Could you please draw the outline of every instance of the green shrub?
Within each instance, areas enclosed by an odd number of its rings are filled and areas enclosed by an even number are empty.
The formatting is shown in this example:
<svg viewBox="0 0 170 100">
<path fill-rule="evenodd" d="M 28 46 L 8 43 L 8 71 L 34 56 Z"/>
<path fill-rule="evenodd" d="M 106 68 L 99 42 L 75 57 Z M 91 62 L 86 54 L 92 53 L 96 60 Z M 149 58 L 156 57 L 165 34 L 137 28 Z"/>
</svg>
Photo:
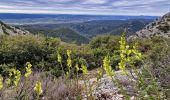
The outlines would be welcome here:
<svg viewBox="0 0 170 100">
<path fill-rule="evenodd" d="M 55 54 L 54 53 L 59 44 L 60 40 L 55 38 L 46 38 L 42 36 L 36 35 L 37 36 L 31 35 L 19 35 L 15 36 L 0 36 L 0 64 L 12 64 L 17 67 L 17 69 L 23 70 L 24 64 L 28 61 L 35 65 L 34 67 L 43 60 L 43 61 L 47 62 L 51 60 L 51 56 Z M 48 67 L 47 65 L 46 67 Z"/>
</svg>

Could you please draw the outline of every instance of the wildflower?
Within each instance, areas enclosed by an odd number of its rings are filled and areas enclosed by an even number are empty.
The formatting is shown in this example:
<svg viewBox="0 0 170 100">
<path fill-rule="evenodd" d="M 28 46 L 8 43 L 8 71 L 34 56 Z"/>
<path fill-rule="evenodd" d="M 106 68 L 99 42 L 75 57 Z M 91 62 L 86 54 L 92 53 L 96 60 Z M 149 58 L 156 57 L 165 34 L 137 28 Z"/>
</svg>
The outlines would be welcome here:
<svg viewBox="0 0 170 100">
<path fill-rule="evenodd" d="M 77 63 L 75 66 L 77 73 L 80 69 L 78 65 Z"/>
<path fill-rule="evenodd" d="M 42 94 L 43 90 L 42 89 L 42 85 L 40 81 L 37 81 L 35 86 L 34 89 L 35 93 L 36 92 L 38 96 Z"/>
<path fill-rule="evenodd" d="M 21 72 L 19 70 L 15 70 L 14 73 L 15 77 L 14 75 L 15 80 L 14 81 L 14 85 L 17 87 L 19 83 L 21 75 Z"/>
<path fill-rule="evenodd" d="M 134 47 L 133 45 L 133 50 L 132 51 L 135 55 L 136 59 L 141 60 L 142 59 L 142 55 L 137 49 L 137 45 L 136 43 Z"/>
<path fill-rule="evenodd" d="M 108 56 L 106 56 L 103 61 L 103 65 L 104 69 L 109 76 L 112 76 L 114 73 L 111 66 L 111 62 Z"/>
<path fill-rule="evenodd" d="M 3 87 L 3 78 L 0 74 L 0 91 Z"/>
<path fill-rule="evenodd" d="M 28 62 L 25 64 L 27 65 L 26 70 L 25 76 L 26 78 L 30 76 L 32 72 L 31 67 L 33 66 Z"/>
<path fill-rule="evenodd" d="M 62 62 L 62 58 L 60 53 L 58 51 L 57 54 L 57 60 L 60 64 Z"/>
<path fill-rule="evenodd" d="M 81 69 L 84 75 L 86 75 L 88 73 L 87 66 L 85 64 L 81 64 Z"/>
<path fill-rule="evenodd" d="M 126 65 L 124 61 L 122 59 L 119 64 L 119 68 L 122 73 L 122 74 L 126 74 Z"/>
<path fill-rule="evenodd" d="M 125 74 L 126 72 L 126 64 L 129 60 L 130 61 L 129 55 L 131 54 L 132 50 L 129 50 L 130 46 L 128 45 L 126 45 L 126 40 L 124 35 L 122 35 L 120 42 L 119 40 L 120 46 L 120 54 L 121 60 L 118 65 L 119 69 L 121 70 L 122 74 Z"/>
<path fill-rule="evenodd" d="M 12 75 L 12 69 L 9 73 L 9 77 L 13 76 Z"/>
<path fill-rule="evenodd" d="M 67 66 L 70 67 L 71 67 L 72 63 L 71 58 L 71 51 L 69 50 L 67 50 L 67 55 L 68 57 L 67 62 Z"/>
</svg>

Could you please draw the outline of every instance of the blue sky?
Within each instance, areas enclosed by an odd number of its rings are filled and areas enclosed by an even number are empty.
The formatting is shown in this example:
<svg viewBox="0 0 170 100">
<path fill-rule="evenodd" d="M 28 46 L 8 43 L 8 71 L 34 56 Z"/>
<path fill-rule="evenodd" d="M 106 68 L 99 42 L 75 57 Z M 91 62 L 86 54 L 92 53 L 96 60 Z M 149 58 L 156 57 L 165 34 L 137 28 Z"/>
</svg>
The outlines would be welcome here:
<svg viewBox="0 0 170 100">
<path fill-rule="evenodd" d="M 159 16 L 164 14 L 170 11 L 170 0 L 0 0 L 0 12 L 3 13 L 39 13 L 58 14 L 92 14 L 111 15 L 159 15 Z"/>
</svg>

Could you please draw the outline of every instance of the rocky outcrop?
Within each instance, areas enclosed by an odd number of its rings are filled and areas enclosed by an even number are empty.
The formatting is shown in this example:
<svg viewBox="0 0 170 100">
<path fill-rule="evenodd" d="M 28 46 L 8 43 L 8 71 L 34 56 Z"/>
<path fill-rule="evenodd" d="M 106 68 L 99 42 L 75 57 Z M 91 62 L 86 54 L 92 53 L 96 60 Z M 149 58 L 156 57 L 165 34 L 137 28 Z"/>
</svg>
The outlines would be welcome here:
<svg viewBox="0 0 170 100">
<path fill-rule="evenodd" d="M 170 37 L 170 12 L 168 13 L 159 19 L 156 20 L 148 25 L 143 29 L 139 31 L 136 33 L 137 37 L 142 38 L 150 38 L 154 36 L 158 36 L 165 37 L 165 38 Z"/>
<path fill-rule="evenodd" d="M 6 35 L 4 34 L 9 35 L 18 35 L 21 34 L 19 35 L 31 34 L 29 32 L 25 30 L 21 30 L 21 29 L 8 25 L 0 21 L 0 35 Z"/>
<path fill-rule="evenodd" d="M 115 83 L 114 83 L 110 77 L 105 74 L 98 80 L 96 79 L 98 78 L 91 78 L 88 82 L 87 84 L 86 82 L 87 87 L 90 87 L 94 90 L 92 91 L 95 98 L 95 100 L 124 100 L 124 94 L 123 96 L 120 92 L 120 87 L 119 89 Z M 124 88 L 127 92 L 131 99 L 129 100 L 136 100 L 135 97 L 137 94 L 137 90 L 135 88 L 136 84 L 136 80 L 129 78 L 129 76 L 121 74 L 121 71 L 116 71 L 115 74 L 115 76 L 113 76 L 113 79 L 116 79 Z M 84 80 L 80 80 L 79 83 L 83 87 L 85 85 L 85 81 Z M 83 95 L 83 99 L 81 100 L 88 100 L 86 96 L 86 93 L 81 94 Z M 130 72 L 131 71 L 127 71 L 128 74 L 131 75 Z M 133 72 L 132 74 L 135 76 L 135 75 Z M 89 91 L 90 93 L 90 90 L 86 90 Z"/>
</svg>

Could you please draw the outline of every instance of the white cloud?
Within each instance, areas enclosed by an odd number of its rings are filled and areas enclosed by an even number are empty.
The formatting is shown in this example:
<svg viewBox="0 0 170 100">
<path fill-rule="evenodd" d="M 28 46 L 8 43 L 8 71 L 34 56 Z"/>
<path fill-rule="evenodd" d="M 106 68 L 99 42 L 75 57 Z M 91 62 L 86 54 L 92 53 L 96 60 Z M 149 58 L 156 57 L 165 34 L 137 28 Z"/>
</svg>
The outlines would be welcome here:
<svg viewBox="0 0 170 100">
<path fill-rule="evenodd" d="M 107 3 L 107 0 L 86 0 L 82 3 L 85 4 L 102 4 Z"/>
<path fill-rule="evenodd" d="M 115 6 L 130 6 L 141 5 L 145 5 L 149 4 L 147 5 L 152 4 L 156 3 L 161 2 L 159 3 L 164 2 L 168 0 L 149 0 L 145 1 L 141 0 L 118 0 L 120 1 L 113 2 L 112 5 Z"/>
<path fill-rule="evenodd" d="M 9 9 L 14 8 L 16 7 L 5 5 L 0 5 L 0 9 Z"/>
<path fill-rule="evenodd" d="M 142 0 L 0 0 L 0 12 L 6 12 L 13 13 L 11 12 L 20 13 L 45 13 L 70 14 L 92 14 L 113 15 L 111 14 L 118 15 L 161 15 L 170 11 L 170 1 L 168 0 L 146 0 L 148 1 Z"/>
</svg>

